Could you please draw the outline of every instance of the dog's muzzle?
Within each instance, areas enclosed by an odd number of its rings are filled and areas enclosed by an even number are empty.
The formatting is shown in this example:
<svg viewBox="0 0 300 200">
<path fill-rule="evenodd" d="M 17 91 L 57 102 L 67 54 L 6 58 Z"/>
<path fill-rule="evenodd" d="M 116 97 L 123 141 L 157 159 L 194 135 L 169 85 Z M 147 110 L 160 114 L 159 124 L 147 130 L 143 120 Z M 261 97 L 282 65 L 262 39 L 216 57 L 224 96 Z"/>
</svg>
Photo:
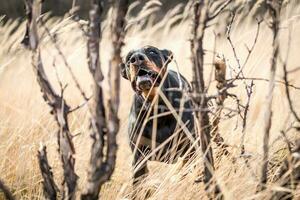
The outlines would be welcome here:
<svg viewBox="0 0 300 200">
<path fill-rule="evenodd" d="M 157 73 L 149 70 L 141 69 L 140 69 L 136 78 L 136 85 L 137 89 L 141 91 L 150 90 L 153 85 L 159 85 L 160 79 Z"/>
<path fill-rule="evenodd" d="M 153 82 L 152 78 L 148 75 L 143 75 L 145 76 L 138 76 L 136 82 L 136 84 L 139 90 L 143 91 L 146 90 L 150 90 L 151 86 L 152 88 Z"/>
</svg>

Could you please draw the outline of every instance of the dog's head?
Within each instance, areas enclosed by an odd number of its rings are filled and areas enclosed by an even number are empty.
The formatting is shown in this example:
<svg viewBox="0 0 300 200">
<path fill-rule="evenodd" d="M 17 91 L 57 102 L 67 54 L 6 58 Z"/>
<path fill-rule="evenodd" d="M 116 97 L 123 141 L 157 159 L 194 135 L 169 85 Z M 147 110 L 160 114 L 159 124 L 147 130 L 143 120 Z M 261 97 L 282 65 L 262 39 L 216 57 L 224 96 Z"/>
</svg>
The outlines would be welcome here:
<svg viewBox="0 0 300 200">
<path fill-rule="evenodd" d="M 167 65 L 172 61 L 173 55 L 171 51 L 167 50 L 159 50 L 158 48 L 151 46 L 145 46 L 145 47 L 135 50 L 130 51 L 127 55 L 124 62 L 120 64 L 121 72 L 122 77 L 129 80 L 134 91 L 140 94 L 148 94 L 149 90 L 153 87 L 157 87 L 162 79 L 167 69 Z"/>
</svg>

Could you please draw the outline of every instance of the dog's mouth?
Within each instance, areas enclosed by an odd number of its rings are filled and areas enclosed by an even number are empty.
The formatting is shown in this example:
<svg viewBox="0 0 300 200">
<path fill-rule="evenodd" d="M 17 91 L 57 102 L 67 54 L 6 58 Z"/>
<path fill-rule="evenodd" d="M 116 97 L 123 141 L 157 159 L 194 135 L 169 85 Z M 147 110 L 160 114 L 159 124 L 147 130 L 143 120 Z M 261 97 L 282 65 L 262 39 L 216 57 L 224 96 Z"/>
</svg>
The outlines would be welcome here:
<svg viewBox="0 0 300 200">
<path fill-rule="evenodd" d="M 142 69 L 140 69 L 137 76 L 136 77 L 135 81 L 136 89 L 139 91 L 145 91 L 150 90 L 152 86 L 154 87 L 159 85 L 159 84 L 161 80 L 158 73 L 153 71 Z"/>
<path fill-rule="evenodd" d="M 136 79 L 136 83 L 137 89 L 141 91 L 150 90 L 150 88 L 151 88 L 153 84 L 153 79 L 148 75 L 144 75 L 146 76 L 138 76 Z"/>
</svg>

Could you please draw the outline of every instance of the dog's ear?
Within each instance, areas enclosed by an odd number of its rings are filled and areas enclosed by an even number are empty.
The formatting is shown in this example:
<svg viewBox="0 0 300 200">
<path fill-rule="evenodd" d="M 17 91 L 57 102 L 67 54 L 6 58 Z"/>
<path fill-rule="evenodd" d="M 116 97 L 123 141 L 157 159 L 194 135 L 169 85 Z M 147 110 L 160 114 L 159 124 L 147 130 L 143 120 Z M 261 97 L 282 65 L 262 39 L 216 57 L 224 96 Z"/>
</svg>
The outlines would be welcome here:
<svg viewBox="0 0 300 200">
<path fill-rule="evenodd" d="M 162 50 L 160 50 L 163 56 L 164 60 L 164 64 L 167 65 L 173 60 L 173 54 L 170 50 L 164 49 Z"/>
<path fill-rule="evenodd" d="M 121 63 L 119 64 L 121 76 L 126 79 L 129 79 L 127 73 L 126 69 L 126 65 L 123 63 Z"/>
</svg>

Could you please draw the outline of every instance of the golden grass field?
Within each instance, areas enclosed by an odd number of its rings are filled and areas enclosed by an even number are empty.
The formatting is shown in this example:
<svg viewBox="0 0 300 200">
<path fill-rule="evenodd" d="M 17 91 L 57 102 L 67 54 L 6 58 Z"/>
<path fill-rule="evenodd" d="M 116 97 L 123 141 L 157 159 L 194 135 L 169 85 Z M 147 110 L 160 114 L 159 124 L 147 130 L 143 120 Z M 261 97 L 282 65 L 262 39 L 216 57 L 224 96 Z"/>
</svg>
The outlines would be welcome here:
<svg viewBox="0 0 300 200">
<path fill-rule="evenodd" d="M 49 112 L 49 107 L 43 100 L 31 66 L 31 54 L 20 45 L 25 28 L 25 22 L 19 28 L 14 20 L 0 26 L 0 177 L 12 190 L 14 195 L 19 199 L 43 199 L 41 183 L 42 179 L 39 169 L 36 155 L 41 142 L 47 145 L 50 163 L 53 167 L 54 176 L 60 186 L 61 180 L 61 164 L 57 151 L 56 124 Z M 268 184 L 267 190 L 255 195 L 255 190 L 259 180 L 262 161 L 262 145 L 266 91 L 269 83 L 262 81 L 255 81 L 254 92 L 251 100 L 245 139 L 246 152 L 249 157 L 249 167 L 245 164 L 244 159 L 239 156 L 242 133 L 241 128 L 241 119 L 237 117 L 221 121 L 220 132 L 229 146 L 230 155 L 222 157 L 216 160 L 216 178 L 224 194 L 226 199 L 266 199 L 272 190 L 281 189 L 272 183 Z M 150 162 L 150 173 L 137 190 L 138 195 L 141 200 L 149 188 L 153 193 L 150 199 L 165 199 L 172 200 L 195 199 L 207 199 L 203 183 L 193 183 L 201 169 L 202 158 L 200 154 L 187 166 L 180 169 L 178 164 L 169 165 L 154 162 Z M 126 37 L 126 44 L 123 50 L 123 56 L 128 50 L 149 44 L 162 48 L 170 49 L 174 54 L 180 72 L 190 80 L 192 76 L 189 41 L 190 35 L 190 22 L 188 18 L 175 26 L 171 25 L 176 19 L 170 14 L 157 25 L 142 27 L 133 25 Z M 132 172 L 131 163 L 132 157 L 129 147 L 127 132 L 127 118 L 133 93 L 128 81 L 121 80 L 121 103 L 119 113 L 121 124 L 118 140 L 119 147 L 116 168 L 111 181 L 106 184 L 101 191 L 102 199 L 126 199 L 132 191 L 131 180 Z M 67 18 L 63 19 L 52 19 L 48 20 L 47 25 L 53 33 L 57 34 L 58 42 L 81 85 L 90 96 L 92 80 L 88 70 L 86 55 L 86 40 L 79 28 L 77 23 Z M 286 146 L 279 130 L 285 130 L 294 120 L 289 110 L 283 84 L 277 83 L 274 91 L 273 112 L 270 147 L 270 165 L 274 166 L 282 160 L 286 154 Z M 91 142 L 88 126 L 89 117 L 86 106 L 70 115 L 70 123 L 72 134 L 76 136 L 74 140 L 76 151 L 76 171 L 79 176 L 79 193 L 86 180 L 87 168 L 89 159 Z M 83 101 L 57 51 L 41 27 L 42 43 L 42 58 L 51 82 L 58 88 L 58 82 L 55 74 L 54 65 L 62 82 L 68 85 L 65 96 L 69 104 L 75 107 Z M 253 53 L 244 70 L 245 77 L 268 78 L 270 69 L 271 44 L 272 36 L 270 29 L 263 22 L 259 37 Z M 282 28 L 280 32 L 281 48 L 280 55 L 284 58 L 287 50 L 288 32 L 292 23 L 290 54 L 288 62 L 288 69 L 292 69 L 300 66 L 300 34 L 299 7 L 290 12 L 292 7 L 288 6 L 282 16 Z M 234 69 L 237 65 L 228 41 L 223 38 L 219 38 L 215 41 L 213 31 L 217 32 L 223 29 L 212 27 L 207 30 L 204 41 L 205 49 L 209 50 L 205 57 L 206 64 L 205 69 L 207 80 L 212 69 L 212 52 L 216 41 L 216 51 L 225 56 L 228 66 Z M 232 38 L 241 62 L 245 60 L 247 53 L 245 43 L 249 46 L 253 43 L 256 30 L 256 25 L 247 21 L 234 24 L 232 28 Z M 107 74 L 107 68 L 111 53 L 110 35 L 105 27 L 101 47 L 102 70 Z M 235 89 L 229 90 L 240 98 L 242 103 L 246 104 L 246 96 L 243 81 L 239 81 Z M 300 112 L 300 90 L 290 88 L 296 111 Z M 300 87 L 300 70 L 290 75 L 290 83 Z M 288 138 L 293 142 L 300 134 L 292 130 L 287 133 Z M 278 64 L 276 80 L 282 80 L 282 65 Z M 235 108 L 234 102 L 225 100 L 225 106 Z M 105 94 L 109 93 L 106 81 L 104 85 Z M 176 65 L 173 61 L 168 67 L 176 69 Z M 273 167 L 270 174 L 271 179 L 277 167 Z M 210 84 L 210 91 L 214 91 L 215 84 Z M 228 70 L 227 75 L 229 79 L 232 72 Z M 300 199 L 300 191 L 294 197 Z M 187 18 L 185 10 L 181 17 Z M 214 146 L 214 153 L 219 150 Z M 183 177 L 184 172 L 188 174 Z"/>
</svg>

